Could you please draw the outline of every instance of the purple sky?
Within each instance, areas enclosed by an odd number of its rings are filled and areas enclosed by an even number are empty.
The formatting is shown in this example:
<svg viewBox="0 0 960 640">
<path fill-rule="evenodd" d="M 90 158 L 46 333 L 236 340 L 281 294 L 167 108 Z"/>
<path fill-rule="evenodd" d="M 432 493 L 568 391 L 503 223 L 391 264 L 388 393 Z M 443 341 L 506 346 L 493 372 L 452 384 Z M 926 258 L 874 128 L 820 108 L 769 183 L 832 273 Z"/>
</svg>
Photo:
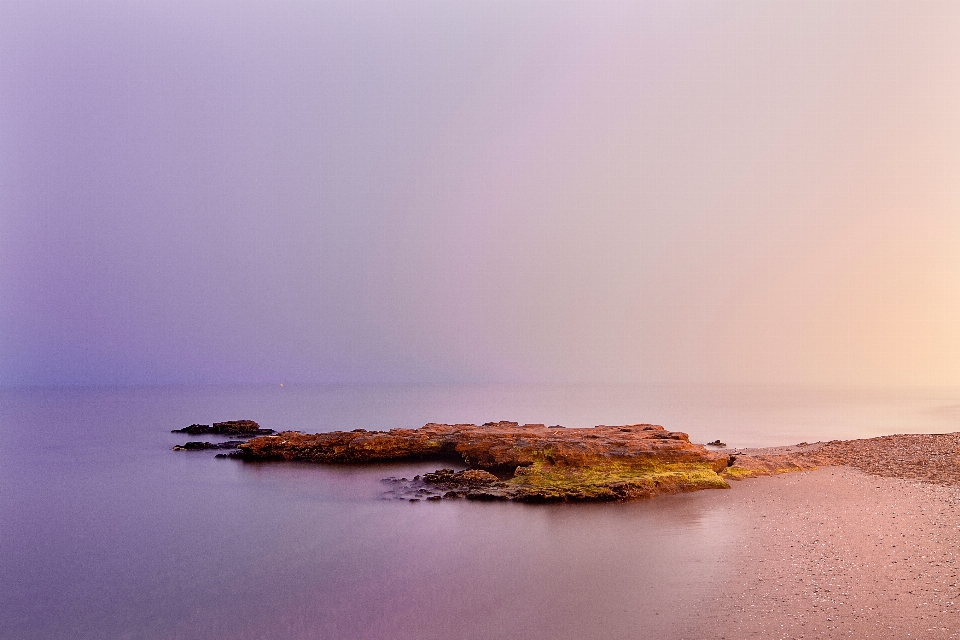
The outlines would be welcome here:
<svg viewBox="0 0 960 640">
<path fill-rule="evenodd" d="M 960 3 L 852 2 L 175 2 L 3 1 L 0 11 L 0 384 L 457 381 L 650 381 L 959 384 L 960 372 Z"/>
</svg>

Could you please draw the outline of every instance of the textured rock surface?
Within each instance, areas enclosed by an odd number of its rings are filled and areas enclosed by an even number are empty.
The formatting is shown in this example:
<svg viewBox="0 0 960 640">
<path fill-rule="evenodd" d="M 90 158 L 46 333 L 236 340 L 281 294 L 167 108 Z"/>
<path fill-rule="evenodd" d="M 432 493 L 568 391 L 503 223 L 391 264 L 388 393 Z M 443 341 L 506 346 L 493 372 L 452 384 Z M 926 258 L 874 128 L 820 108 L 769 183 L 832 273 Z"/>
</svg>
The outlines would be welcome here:
<svg viewBox="0 0 960 640">
<path fill-rule="evenodd" d="M 648 424 L 572 429 L 534 424 L 520 425 L 514 422 L 497 422 L 480 426 L 469 424 L 428 424 L 419 429 L 397 429 L 386 432 L 351 431 L 316 434 L 285 432 L 272 436 L 255 438 L 239 446 L 237 456 L 247 460 L 296 460 L 329 463 L 355 463 L 423 459 L 458 460 L 477 470 L 492 472 L 482 476 L 476 474 L 439 471 L 394 488 L 396 497 L 464 497 L 474 499 L 506 499 L 541 502 L 573 500 L 618 500 L 700 489 L 729 487 L 718 473 L 727 467 L 729 457 L 689 442 L 688 435 Z"/>
<path fill-rule="evenodd" d="M 179 451 L 203 450 L 216 449 L 235 449 L 245 440 L 231 440 L 219 443 L 192 441 L 184 443 L 186 444 L 174 446 L 172 450 Z"/>
<path fill-rule="evenodd" d="M 436 458 L 461 459 L 471 467 L 486 469 L 512 469 L 538 461 L 556 464 L 576 465 L 599 461 L 653 459 L 665 462 L 723 462 L 718 469 L 726 465 L 727 455 L 708 451 L 703 445 L 691 444 L 685 433 L 667 431 L 658 425 L 599 426 L 587 429 L 568 429 L 534 424 L 520 425 L 514 422 L 497 422 L 479 426 L 471 424 L 428 424 L 418 429 L 395 429 L 385 432 L 352 431 L 309 434 L 290 432 L 250 440 L 241 447 L 245 459 L 274 459 L 348 463 Z"/>
</svg>

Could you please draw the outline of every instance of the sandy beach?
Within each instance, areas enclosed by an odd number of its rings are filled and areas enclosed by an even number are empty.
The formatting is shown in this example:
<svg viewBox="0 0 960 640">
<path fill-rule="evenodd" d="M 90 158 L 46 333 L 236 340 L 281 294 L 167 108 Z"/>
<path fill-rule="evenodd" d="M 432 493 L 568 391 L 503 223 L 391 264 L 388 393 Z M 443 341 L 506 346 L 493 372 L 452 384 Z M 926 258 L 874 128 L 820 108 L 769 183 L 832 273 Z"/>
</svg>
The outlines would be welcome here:
<svg viewBox="0 0 960 640">
<path fill-rule="evenodd" d="M 744 524 L 737 550 L 729 557 L 729 574 L 717 585 L 716 596 L 698 615 L 697 628 L 688 637 L 751 638 L 960 638 L 960 587 L 958 583 L 958 550 L 960 546 L 960 488 L 895 477 L 878 477 L 850 467 L 837 466 L 738 482 L 723 500 L 733 516 Z"/>
</svg>

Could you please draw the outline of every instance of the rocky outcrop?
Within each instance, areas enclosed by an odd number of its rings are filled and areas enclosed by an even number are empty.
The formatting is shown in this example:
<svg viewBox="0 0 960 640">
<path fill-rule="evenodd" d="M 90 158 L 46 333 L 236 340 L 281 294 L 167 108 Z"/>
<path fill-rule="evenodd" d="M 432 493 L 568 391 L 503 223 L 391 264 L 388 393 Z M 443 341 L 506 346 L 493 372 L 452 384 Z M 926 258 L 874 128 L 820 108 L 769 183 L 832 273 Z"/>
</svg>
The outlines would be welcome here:
<svg viewBox="0 0 960 640">
<path fill-rule="evenodd" d="M 212 425 L 193 424 L 181 429 L 170 431 L 173 433 L 185 433 L 191 435 L 209 435 L 242 436 L 252 437 L 273 434 L 275 430 L 269 429 L 262 429 L 259 424 L 252 420 L 234 420 L 236 421 L 217 422 Z"/>
<path fill-rule="evenodd" d="M 718 473 L 728 467 L 728 455 L 708 451 L 704 446 L 691 443 L 686 433 L 668 431 L 658 425 L 642 424 L 575 429 L 509 422 L 482 424 L 428 424 L 419 429 L 396 429 L 385 432 L 356 431 L 313 434 L 289 432 L 253 439 L 240 445 L 236 456 L 248 461 L 265 460 L 296 460 L 327 463 L 355 463 L 429 459 L 462 461 L 473 470 L 459 474 L 442 470 L 411 481 L 394 491 L 402 498 L 412 493 L 431 493 L 430 484 L 440 496 L 544 502 L 575 500 L 623 500 L 659 494 L 729 486 Z"/>
<path fill-rule="evenodd" d="M 458 498 L 536 502 L 622 500 L 710 488 L 728 488 L 728 480 L 816 469 L 821 466 L 847 465 L 875 475 L 914 479 L 960 487 L 960 433 L 899 435 L 858 440 L 821 442 L 760 449 L 740 449 L 721 453 L 690 442 L 687 434 L 648 424 L 571 429 L 513 422 L 450 425 L 430 423 L 419 429 L 395 429 L 384 432 L 362 430 L 313 434 L 286 431 L 275 435 L 249 419 L 185 427 L 175 433 L 231 435 L 253 438 L 219 443 L 188 442 L 175 450 L 238 449 L 227 456 L 248 461 L 293 460 L 326 463 L 359 463 L 420 460 L 448 460 L 469 466 L 466 470 L 443 469 L 410 479 L 387 478 L 392 487 L 386 496 L 416 501 Z M 716 448 L 725 446 L 720 440 L 708 444 Z"/>
<path fill-rule="evenodd" d="M 236 449 L 238 445 L 252 437 L 269 435 L 275 432 L 271 429 L 263 429 L 257 422 L 250 420 L 236 420 L 234 421 L 219 422 L 209 425 L 193 424 L 181 429 L 173 430 L 172 433 L 184 433 L 192 435 L 212 435 L 242 437 L 244 440 L 233 440 L 217 443 L 194 441 L 172 447 L 176 451 L 195 451 L 213 449 Z"/>
<path fill-rule="evenodd" d="M 193 441 L 189 441 L 182 445 L 173 446 L 173 450 L 178 451 L 187 450 L 185 451 L 198 450 L 221 449 L 235 449 L 245 441 L 243 440 L 232 440 L 224 442 L 216 443 Z"/>
<path fill-rule="evenodd" d="M 329 463 L 353 463 L 424 459 L 457 459 L 474 468 L 511 470 L 538 462 L 573 466 L 600 461 L 629 461 L 652 460 L 663 462 L 705 462 L 726 464 L 727 456 L 709 451 L 701 445 L 691 443 L 686 433 L 666 431 L 662 426 L 643 424 L 572 429 L 534 424 L 521 425 L 515 422 L 496 422 L 479 426 L 471 424 L 428 424 L 418 429 L 394 429 L 386 432 L 358 430 L 311 434 L 288 432 L 252 439 L 240 447 L 243 457 L 249 460 L 299 460 Z"/>
</svg>

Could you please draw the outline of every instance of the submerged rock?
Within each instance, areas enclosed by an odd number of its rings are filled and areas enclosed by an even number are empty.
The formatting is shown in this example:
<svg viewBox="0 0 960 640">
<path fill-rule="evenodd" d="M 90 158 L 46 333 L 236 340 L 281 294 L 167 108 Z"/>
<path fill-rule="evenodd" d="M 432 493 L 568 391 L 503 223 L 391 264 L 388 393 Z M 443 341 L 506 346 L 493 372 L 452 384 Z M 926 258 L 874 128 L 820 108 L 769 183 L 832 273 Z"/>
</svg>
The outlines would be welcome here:
<svg viewBox="0 0 960 640">
<path fill-rule="evenodd" d="M 492 473 L 482 470 L 477 470 L 471 469 L 455 472 L 449 469 L 441 469 L 432 473 L 427 473 L 422 476 L 424 482 L 445 487 L 482 486 L 486 486 L 500 483 L 500 479 Z"/>
</svg>

